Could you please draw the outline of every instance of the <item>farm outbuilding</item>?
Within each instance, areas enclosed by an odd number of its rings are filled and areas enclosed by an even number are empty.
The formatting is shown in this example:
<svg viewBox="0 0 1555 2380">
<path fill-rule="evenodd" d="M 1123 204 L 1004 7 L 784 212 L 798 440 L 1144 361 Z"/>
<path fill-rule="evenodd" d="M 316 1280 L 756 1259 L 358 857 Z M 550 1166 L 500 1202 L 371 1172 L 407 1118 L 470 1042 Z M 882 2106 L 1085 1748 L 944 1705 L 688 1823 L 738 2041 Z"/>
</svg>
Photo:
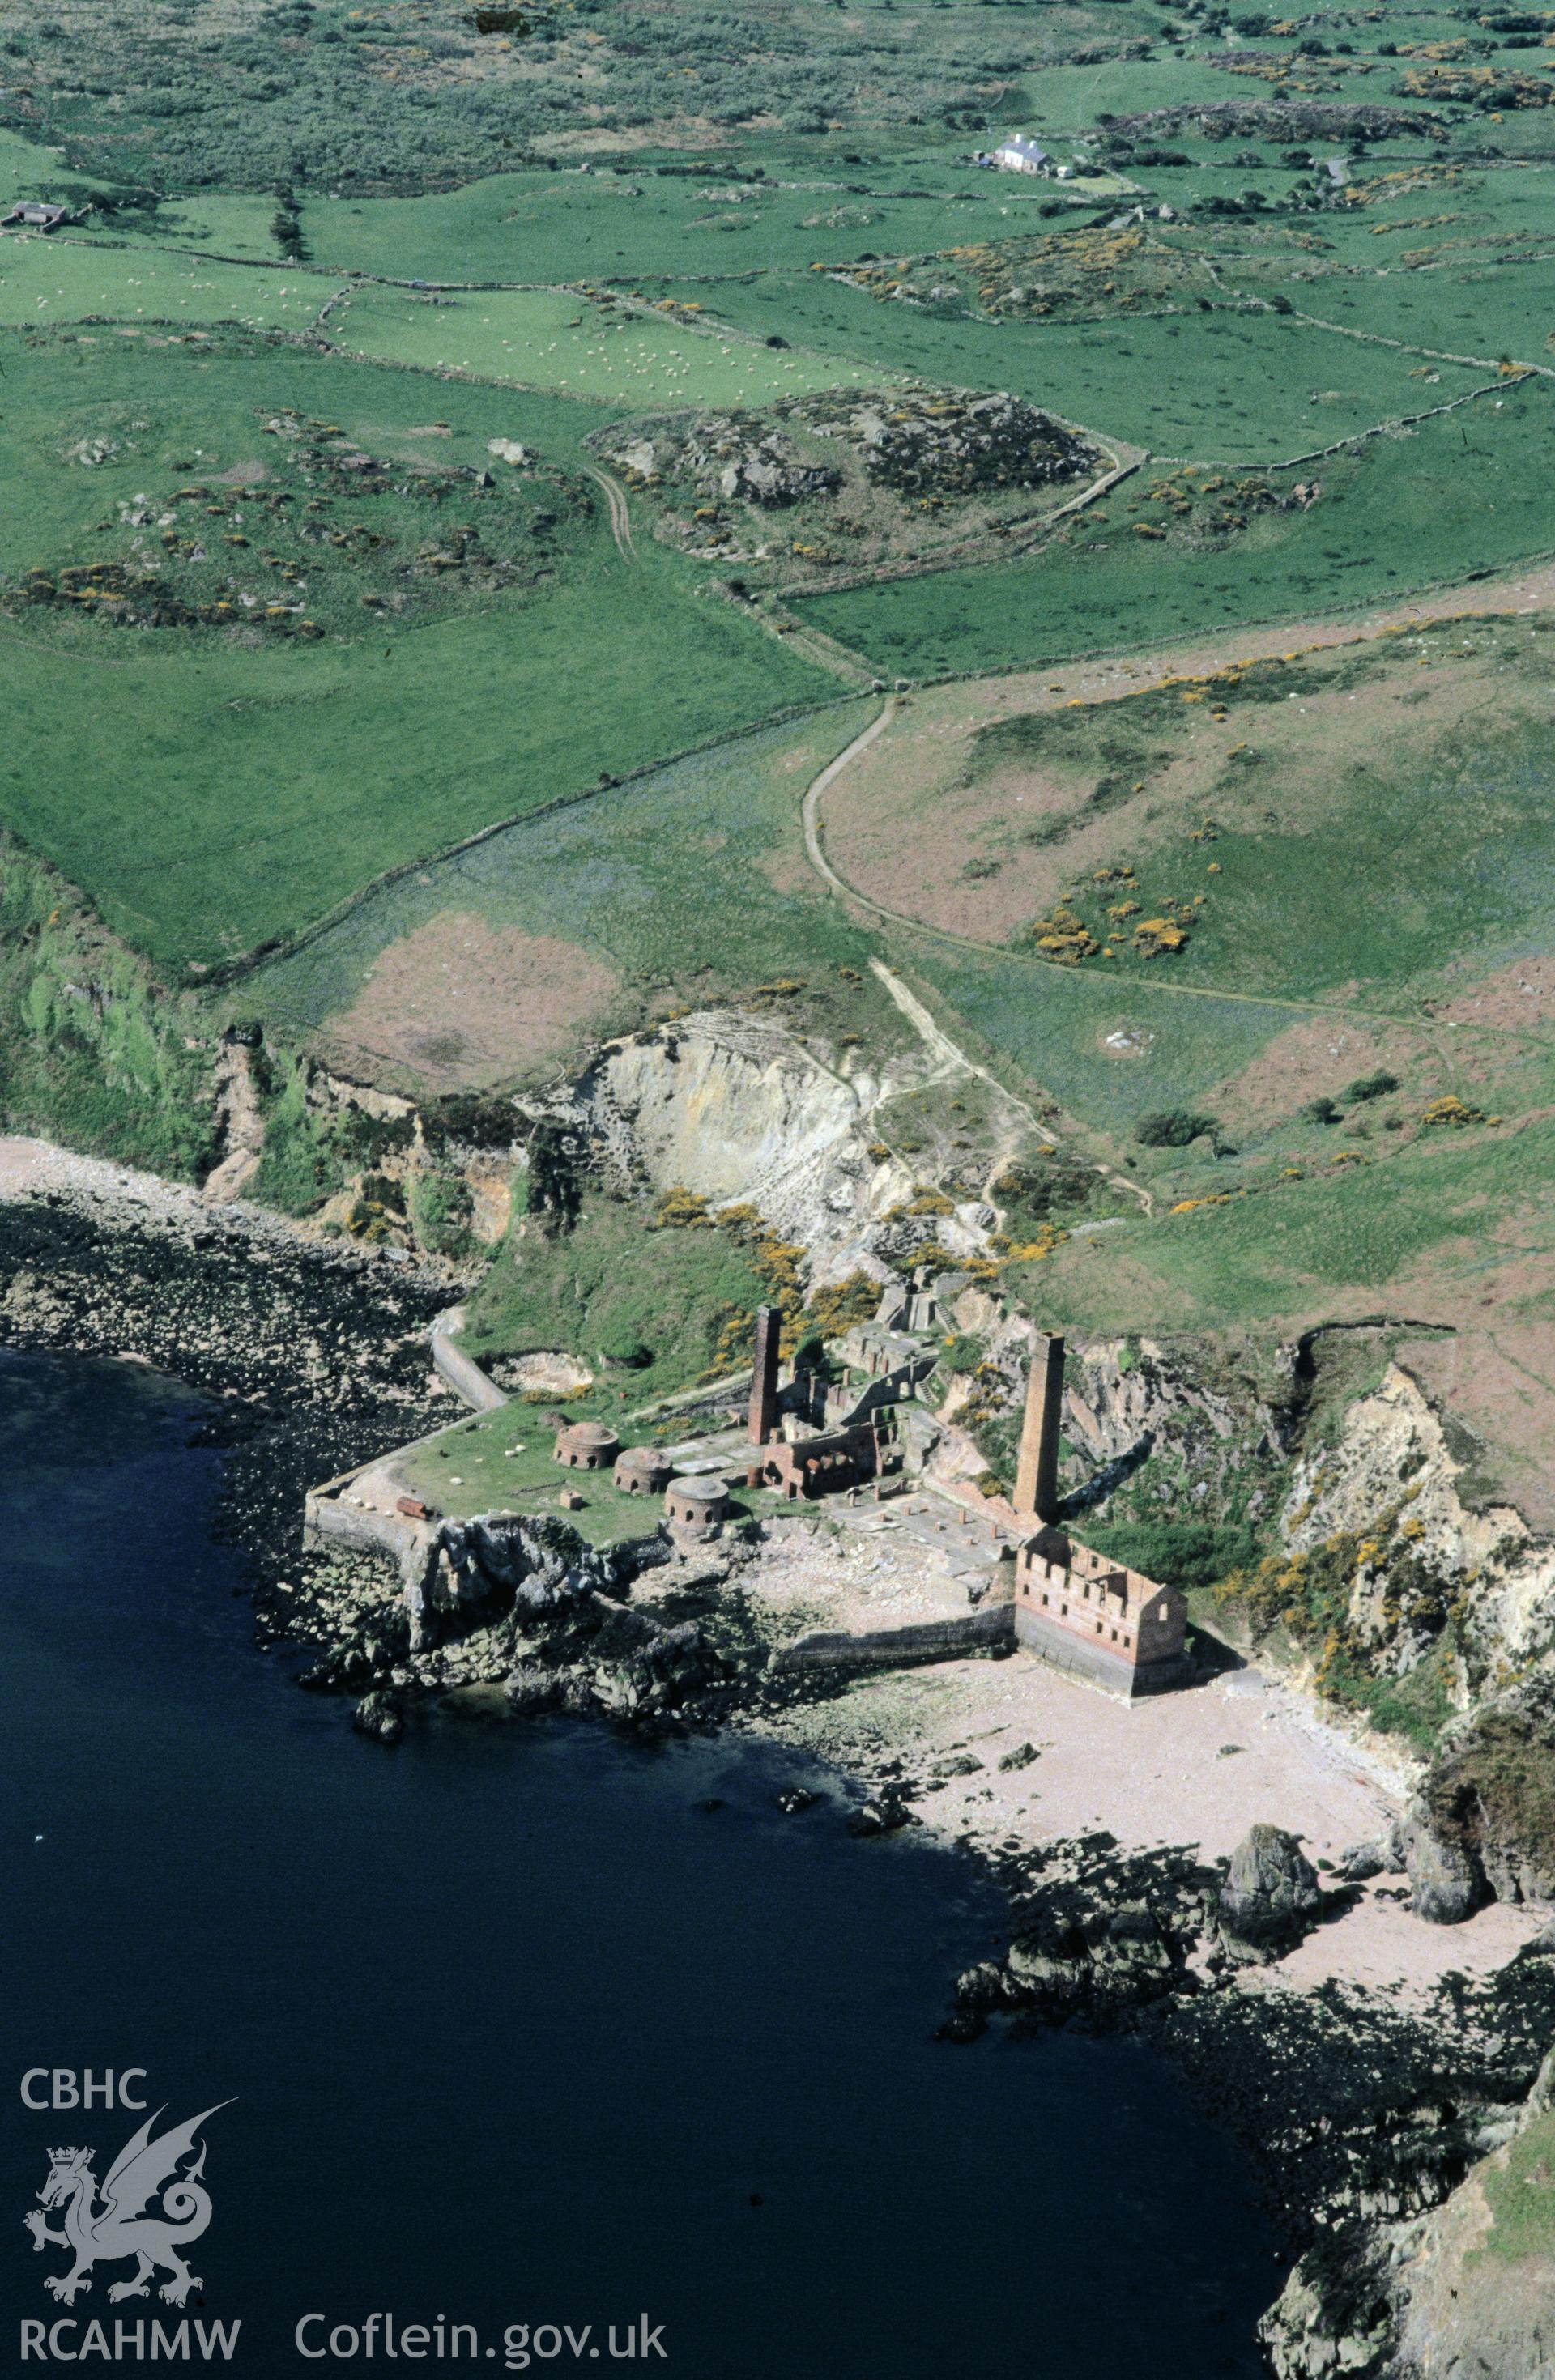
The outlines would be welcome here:
<svg viewBox="0 0 1555 2380">
<path fill-rule="evenodd" d="M 40 201 L 19 201 L 0 218 L 0 231 L 19 230 L 35 230 L 51 232 L 66 220 L 67 209 L 62 205 Z"/>
</svg>

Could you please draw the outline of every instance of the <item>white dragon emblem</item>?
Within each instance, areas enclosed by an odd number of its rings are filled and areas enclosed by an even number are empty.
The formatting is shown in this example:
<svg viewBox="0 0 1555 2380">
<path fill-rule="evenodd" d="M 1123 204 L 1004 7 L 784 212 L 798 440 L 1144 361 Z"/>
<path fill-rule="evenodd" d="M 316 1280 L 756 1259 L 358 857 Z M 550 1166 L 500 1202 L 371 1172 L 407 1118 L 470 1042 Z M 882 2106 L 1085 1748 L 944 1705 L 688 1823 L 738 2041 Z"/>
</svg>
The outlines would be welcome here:
<svg viewBox="0 0 1555 2380">
<path fill-rule="evenodd" d="M 44 2287 L 67 2305 L 90 2286 L 91 2266 L 135 2257 L 136 2274 L 108 2289 L 109 2301 L 147 2295 L 153 2270 L 165 2269 L 171 2277 L 158 2290 L 162 2300 L 180 2307 L 202 2284 L 178 2252 L 205 2232 L 212 2216 L 212 2201 L 201 2181 L 206 2152 L 200 2142 L 195 2164 L 180 2175 L 179 2163 L 195 2149 L 200 2126 L 226 2101 L 152 2139 L 152 2129 L 164 2110 L 155 2111 L 120 2151 L 101 2187 L 91 2169 L 93 2150 L 72 2148 L 51 2149 L 49 2174 L 37 2196 L 43 2210 L 63 2206 L 63 2229 L 50 2230 L 43 2212 L 30 2211 L 23 2217 L 37 2251 L 57 2245 L 72 2252 L 76 2261 L 67 2274 L 48 2276 Z M 145 2209 L 160 2198 L 156 2213 Z"/>
</svg>

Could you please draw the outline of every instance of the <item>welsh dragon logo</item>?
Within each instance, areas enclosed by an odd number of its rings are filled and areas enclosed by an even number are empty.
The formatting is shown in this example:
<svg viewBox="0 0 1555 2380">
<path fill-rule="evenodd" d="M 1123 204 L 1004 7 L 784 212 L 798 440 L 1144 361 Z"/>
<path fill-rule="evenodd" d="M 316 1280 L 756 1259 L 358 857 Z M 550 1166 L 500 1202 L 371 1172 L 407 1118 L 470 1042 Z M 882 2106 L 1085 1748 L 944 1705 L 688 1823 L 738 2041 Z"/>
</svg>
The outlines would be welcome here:
<svg viewBox="0 0 1555 2380">
<path fill-rule="evenodd" d="M 206 2151 L 201 2142 L 193 2164 L 180 2173 L 182 2161 L 195 2152 L 200 2126 L 226 2101 L 153 2138 L 152 2129 L 164 2110 L 154 2112 L 120 2151 L 101 2186 L 91 2169 L 94 2151 L 71 2147 L 50 2149 L 50 2172 L 37 2195 L 43 2210 L 63 2207 L 63 2228 L 49 2229 L 43 2212 L 30 2211 L 23 2217 L 37 2252 L 53 2245 L 71 2251 L 76 2261 L 68 2273 L 48 2276 L 44 2285 L 56 2300 L 67 2304 L 91 2287 L 91 2266 L 136 2258 L 136 2273 L 108 2288 L 109 2301 L 147 2296 L 153 2271 L 165 2270 L 171 2277 L 158 2289 L 161 2299 L 178 2307 L 202 2284 L 179 2252 L 205 2232 L 212 2216 L 212 2200 L 201 2180 Z"/>
</svg>

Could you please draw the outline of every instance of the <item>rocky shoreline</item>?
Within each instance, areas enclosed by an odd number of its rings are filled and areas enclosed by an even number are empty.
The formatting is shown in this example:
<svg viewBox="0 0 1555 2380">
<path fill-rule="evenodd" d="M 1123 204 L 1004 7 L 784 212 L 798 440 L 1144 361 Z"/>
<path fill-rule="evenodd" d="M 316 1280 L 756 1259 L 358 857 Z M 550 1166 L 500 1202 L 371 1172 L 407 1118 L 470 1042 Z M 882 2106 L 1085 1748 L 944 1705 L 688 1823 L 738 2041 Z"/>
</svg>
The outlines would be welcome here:
<svg viewBox="0 0 1555 2380">
<path fill-rule="evenodd" d="M 142 1361 L 174 1376 L 213 1401 L 200 1432 L 228 1454 L 220 1532 L 243 1551 L 263 1622 L 301 1560 L 300 1518 L 305 1488 L 326 1472 L 444 1420 L 457 1407 L 431 1373 L 426 1330 L 448 1295 L 446 1281 L 414 1266 L 305 1238 L 280 1220 L 242 1206 L 203 1209 L 196 1197 L 116 1169 L 81 1162 L 78 1178 L 50 1179 L 26 1196 L 0 1197 L 0 1340 L 11 1347 Z"/>
<path fill-rule="evenodd" d="M 589 1555 L 559 1519 L 465 1536 L 429 1581 L 418 1644 L 399 1575 L 384 1559 L 306 1552 L 300 1537 L 305 1487 L 450 1417 L 455 1407 L 431 1371 L 426 1333 L 448 1284 L 431 1269 L 318 1242 L 244 1208 L 208 1212 L 185 1195 L 97 1169 L 0 1202 L 0 1336 L 9 1346 L 142 1360 L 176 1375 L 212 1400 L 202 1431 L 228 1455 L 219 1525 L 249 1569 L 261 1642 L 313 1647 L 305 1683 L 350 1694 L 365 1731 L 392 1741 L 419 1700 L 476 1717 L 572 1713 L 639 1728 L 781 1730 L 784 1713 L 847 1694 L 846 1673 L 769 1674 L 759 1613 L 745 1583 L 760 1548 L 744 1540 L 677 1555 L 653 1538 L 620 1556 Z M 1239 1880 L 1192 1850 L 1133 1852 L 1101 1830 L 1042 1847 L 973 1853 L 989 1861 L 1011 1909 L 1006 1954 L 956 1981 L 942 2033 L 949 2042 L 1051 2023 L 1134 2032 L 1188 2071 L 1204 2101 L 1251 2146 L 1297 2265 L 1263 2332 L 1279 2380 L 1447 2373 L 1454 2367 L 1400 2342 L 1440 2207 L 1517 2133 L 1555 2035 L 1555 1933 L 1535 1939 L 1494 1976 L 1452 1976 L 1413 2006 L 1341 1984 L 1290 1990 L 1256 1963 L 1270 1944 L 1326 1920 L 1350 1887 L 1301 1873 L 1276 1845 Z M 818 1800 L 862 1836 L 922 1823 L 941 1775 L 910 1736 L 821 1782 Z M 1504 2360 L 1484 2369 L 1517 2380 L 1538 2367 Z"/>
</svg>

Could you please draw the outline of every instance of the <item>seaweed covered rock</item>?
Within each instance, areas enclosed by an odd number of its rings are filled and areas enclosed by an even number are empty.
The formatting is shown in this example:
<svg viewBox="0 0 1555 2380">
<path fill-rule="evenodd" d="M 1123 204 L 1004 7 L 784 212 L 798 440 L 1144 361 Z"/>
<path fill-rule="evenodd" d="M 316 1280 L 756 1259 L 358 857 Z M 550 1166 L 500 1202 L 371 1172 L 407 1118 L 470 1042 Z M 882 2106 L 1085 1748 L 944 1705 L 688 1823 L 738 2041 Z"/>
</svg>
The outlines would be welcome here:
<svg viewBox="0 0 1555 2380">
<path fill-rule="evenodd" d="M 636 1649 L 601 1668 L 592 1682 L 598 1706 L 611 1717 L 636 1720 L 674 1710 L 711 1681 L 719 1666 L 700 1629 L 691 1621 L 669 1628 L 654 1630 Z"/>
<path fill-rule="evenodd" d="M 403 1715 L 397 1696 L 384 1690 L 374 1690 L 367 1694 L 358 1705 L 353 1715 L 353 1726 L 371 1740 L 386 1744 L 397 1742 L 403 1731 Z"/>
<path fill-rule="evenodd" d="M 1294 2267 L 1280 2296 L 1260 2322 L 1258 2334 L 1280 2380 L 1363 2380 L 1384 2372 L 1394 2336 L 1386 2243 L 1365 2227 L 1351 2224 L 1321 2238 Z"/>
<path fill-rule="evenodd" d="M 1118 1857 L 1112 1837 L 1099 1835 L 1063 1848 L 1047 1861 L 1016 1902 L 1005 1972 L 1005 1995 L 1011 2002 L 1051 2021 L 1078 2014 L 1102 2026 L 1133 2021 L 1134 2014 L 1179 1992 L 1197 1988 L 1187 1965 L 1203 1922 L 1202 1887 L 1209 1880 L 1186 1854 L 1168 1852 Z"/>
</svg>

